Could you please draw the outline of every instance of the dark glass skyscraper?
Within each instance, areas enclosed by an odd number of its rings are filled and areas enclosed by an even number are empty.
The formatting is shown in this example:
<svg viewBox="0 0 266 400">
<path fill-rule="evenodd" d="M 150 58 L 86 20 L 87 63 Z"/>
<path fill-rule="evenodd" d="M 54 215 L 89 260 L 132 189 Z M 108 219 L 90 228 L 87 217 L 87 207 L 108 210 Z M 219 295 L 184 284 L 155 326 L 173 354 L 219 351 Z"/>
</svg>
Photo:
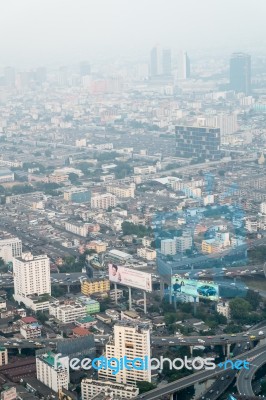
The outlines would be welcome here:
<svg viewBox="0 0 266 400">
<path fill-rule="evenodd" d="M 238 92 L 242 92 L 248 95 L 251 93 L 251 59 L 250 55 L 242 53 L 232 53 L 230 61 L 230 89 Z"/>
<path fill-rule="evenodd" d="M 220 143 L 220 128 L 199 127 L 195 126 L 188 127 L 184 126 L 175 126 L 176 140 L 176 156 L 183 158 L 190 158 L 204 160 L 218 160 L 221 158 Z"/>
</svg>

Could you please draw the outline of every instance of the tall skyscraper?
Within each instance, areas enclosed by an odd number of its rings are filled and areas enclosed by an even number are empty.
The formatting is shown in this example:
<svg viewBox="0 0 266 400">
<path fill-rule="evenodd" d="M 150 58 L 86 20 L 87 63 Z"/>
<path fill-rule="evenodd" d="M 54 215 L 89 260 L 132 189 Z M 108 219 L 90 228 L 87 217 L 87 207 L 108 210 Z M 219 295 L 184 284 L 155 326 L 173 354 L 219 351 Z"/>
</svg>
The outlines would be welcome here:
<svg viewBox="0 0 266 400">
<path fill-rule="evenodd" d="M 171 50 L 166 48 L 165 49 L 161 49 L 160 45 L 156 45 L 156 46 L 152 48 L 150 55 L 150 76 L 152 77 L 163 76 L 167 76 L 171 75 L 172 64 L 171 55 Z"/>
<path fill-rule="evenodd" d="M 238 92 L 242 92 L 246 94 L 250 94 L 251 90 L 251 59 L 250 55 L 242 53 L 232 53 L 230 60 L 230 89 Z"/>
<path fill-rule="evenodd" d="M 171 75 L 172 67 L 171 53 L 171 49 L 163 49 L 162 58 L 162 69 L 163 75 L 168 76 L 170 76 Z"/>
<path fill-rule="evenodd" d="M 150 54 L 150 76 L 153 77 L 157 76 L 161 74 L 161 51 L 159 46 L 158 45 L 154 47 L 153 47 Z"/>
<path fill-rule="evenodd" d="M 187 54 L 187 52 L 180 52 L 179 56 L 178 57 L 178 67 L 177 76 L 178 80 L 185 80 L 189 78 L 190 78 L 190 60 Z"/>
<path fill-rule="evenodd" d="M 186 158 L 190 158 L 206 160 L 219 160 L 221 155 L 220 152 L 220 128 L 214 128 L 194 126 L 190 127 L 182 126 L 175 126 L 176 138 L 176 153 L 177 157 Z"/>
<path fill-rule="evenodd" d="M 50 262 L 49 258 L 45 255 L 34 256 L 30 253 L 23 253 L 21 257 L 14 258 L 13 264 L 14 286 L 14 299 L 19 302 L 25 302 L 28 296 L 35 295 L 39 296 L 45 294 L 51 294 L 50 267 Z"/>
<path fill-rule="evenodd" d="M 105 357 L 108 359 L 115 357 L 119 360 L 126 356 L 128 360 L 133 360 L 136 358 L 144 359 L 146 355 L 150 359 L 151 352 L 150 345 L 150 331 L 149 327 L 140 323 L 139 324 L 127 321 L 119 321 L 114 327 L 114 338 L 110 343 L 106 345 L 106 350 Z M 117 383 L 134 384 L 138 381 L 146 381 L 151 382 L 151 372 L 150 368 L 141 370 L 134 368 L 130 369 L 122 368 L 115 376 L 110 369 L 101 369 L 98 374 L 99 378 L 107 379 L 111 381 L 116 381 Z M 135 363 L 140 366 L 139 362 Z"/>
</svg>

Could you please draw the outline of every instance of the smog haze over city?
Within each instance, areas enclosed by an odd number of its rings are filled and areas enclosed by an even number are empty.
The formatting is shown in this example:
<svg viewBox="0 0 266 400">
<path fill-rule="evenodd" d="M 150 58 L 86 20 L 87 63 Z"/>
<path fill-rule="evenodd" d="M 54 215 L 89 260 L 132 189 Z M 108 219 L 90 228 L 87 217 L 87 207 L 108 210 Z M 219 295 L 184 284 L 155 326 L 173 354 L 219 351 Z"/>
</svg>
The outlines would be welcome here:
<svg viewBox="0 0 266 400">
<path fill-rule="evenodd" d="M 2 0 L 0 11 L 0 400 L 257 400 L 266 396 L 266 49 L 265 0 L 76 0 Z"/>
<path fill-rule="evenodd" d="M 77 59 L 85 59 L 89 57 L 134 58 L 138 56 L 145 56 L 150 47 L 158 42 L 166 46 L 170 46 L 176 49 L 191 49 L 197 53 L 208 50 L 210 56 L 219 52 L 224 54 L 228 51 L 244 50 L 253 48 L 257 51 L 265 45 L 266 31 L 264 17 L 266 10 L 265 0 L 248 1 L 244 0 L 146 0 L 142 1 L 122 0 L 80 0 L 76 1 L 68 0 L 47 1 L 41 0 L 11 0 L 7 2 L 2 2 L 0 18 L 0 33 L 2 38 L 0 46 L 1 54 L 1 63 L 23 66 L 50 65 L 64 63 L 72 64 Z"/>
</svg>

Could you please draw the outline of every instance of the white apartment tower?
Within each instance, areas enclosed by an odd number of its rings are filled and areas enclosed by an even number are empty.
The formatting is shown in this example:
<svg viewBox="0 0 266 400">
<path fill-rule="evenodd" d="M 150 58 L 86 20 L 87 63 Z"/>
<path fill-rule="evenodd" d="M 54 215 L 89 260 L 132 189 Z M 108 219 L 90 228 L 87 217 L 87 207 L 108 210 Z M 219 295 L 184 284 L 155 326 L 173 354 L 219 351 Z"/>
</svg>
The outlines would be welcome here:
<svg viewBox="0 0 266 400">
<path fill-rule="evenodd" d="M 106 210 L 110 207 L 115 207 L 117 203 L 115 195 L 109 193 L 105 193 L 107 194 L 96 195 L 91 198 L 91 208 L 106 209 Z"/>
<path fill-rule="evenodd" d="M 68 389 L 69 379 L 69 357 L 59 357 L 61 356 L 50 352 L 47 353 L 43 354 L 36 357 L 36 361 L 37 379 L 47 386 L 53 390 L 58 393 L 59 390 L 63 388 Z"/>
<path fill-rule="evenodd" d="M 161 253 L 165 255 L 175 255 L 177 252 L 176 244 L 176 240 L 174 239 L 164 239 L 162 240 L 161 241 Z"/>
<path fill-rule="evenodd" d="M 105 357 L 109 359 L 113 357 L 120 359 L 126 356 L 128 360 L 132 360 L 135 358 L 140 358 L 144 361 L 146 355 L 149 360 L 151 355 L 150 336 L 150 330 L 148 326 L 140 323 L 140 324 L 127 321 L 119 321 L 114 327 L 114 339 L 106 345 L 106 350 Z M 148 365 L 147 369 L 139 370 L 135 368 L 130 369 L 122 368 L 115 376 L 112 370 L 108 369 L 100 369 L 98 375 L 100 379 L 106 379 L 120 383 L 133 385 L 138 381 L 146 381 L 151 382 L 151 371 Z"/>
<path fill-rule="evenodd" d="M 264 202 L 260 204 L 260 212 L 265 215 L 266 213 L 266 202 Z"/>
<path fill-rule="evenodd" d="M 14 258 L 13 264 L 14 286 L 14 299 L 19 302 L 23 302 L 28 296 L 33 295 L 51 294 L 50 267 L 50 261 L 47 255 L 34 256 L 30 253 L 23 253 L 21 257 L 17 258 Z"/>
<path fill-rule="evenodd" d="M 2 347 L 0 347 L 0 367 L 4 365 L 8 364 L 8 352 L 6 348 Z"/>
<path fill-rule="evenodd" d="M 22 243 L 20 239 L 10 234 L 5 232 L 1 232 L 0 235 L 0 256 L 4 261 L 5 262 L 9 262 L 13 260 L 13 257 L 21 257 L 22 253 Z"/>
</svg>

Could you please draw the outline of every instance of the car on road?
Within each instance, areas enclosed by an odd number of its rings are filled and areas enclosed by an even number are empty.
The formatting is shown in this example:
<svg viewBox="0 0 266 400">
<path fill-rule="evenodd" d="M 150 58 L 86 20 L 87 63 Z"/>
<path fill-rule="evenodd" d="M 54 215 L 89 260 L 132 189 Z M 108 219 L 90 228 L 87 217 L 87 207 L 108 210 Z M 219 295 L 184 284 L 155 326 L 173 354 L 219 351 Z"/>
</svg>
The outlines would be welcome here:
<svg viewBox="0 0 266 400">
<path fill-rule="evenodd" d="M 174 341 L 169 341 L 169 344 L 174 344 Z"/>
<path fill-rule="evenodd" d="M 264 332 L 263 331 L 259 331 L 258 335 L 260 336 L 264 335 Z"/>
<path fill-rule="evenodd" d="M 197 290 L 198 294 L 206 297 L 213 296 L 215 296 L 217 293 L 216 289 L 214 287 L 207 285 L 202 285 L 204 286 L 200 286 Z"/>
</svg>

